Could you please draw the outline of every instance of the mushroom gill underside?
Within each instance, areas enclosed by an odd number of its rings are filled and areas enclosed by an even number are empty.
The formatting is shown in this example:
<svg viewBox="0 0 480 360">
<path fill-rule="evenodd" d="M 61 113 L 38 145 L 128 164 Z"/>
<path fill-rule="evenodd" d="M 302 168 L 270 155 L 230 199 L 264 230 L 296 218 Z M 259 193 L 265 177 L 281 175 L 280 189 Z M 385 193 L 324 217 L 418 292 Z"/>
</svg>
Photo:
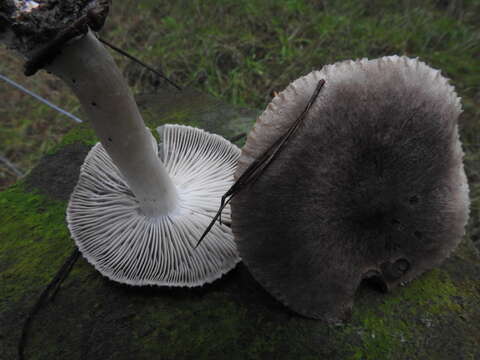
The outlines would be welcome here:
<svg viewBox="0 0 480 360">
<path fill-rule="evenodd" d="M 158 129 L 162 140 L 158 147 L 159 160 L 164 163 L 178 194 L 178 204 L 172 212 L 164 215 L 152 216 L 144 214 L 138 201 L 115 164 L 100 143 L 93 147 L 82 166 L 78 182 L 68 204 L 67 221 L 71 234 L 83 256 L 101 273 L 112 280 L 132 285 L 197 286 L 214 281 L 233 268 L 240 261 L 230 228 L 230 208 L 226 209 L 223 224 L 216 224 L 200 246 L 195 248 L 198 239 L 216 212 L 219 198 L 233 182 L 233 175 L 240 151 L 237 147 L 221 137 L 192 127 L 176 125 L 164 125 Z"/>
<path fill-rule="evenodd" d="M 233 230 L 242 259 L 257 280 L 275 297 L 293 310 L 308 317 L 337 321 L 349 318 L 357 288 L 364 279 L 373 279 L 387 291 L 439 264 L 460 243 L 468 216 L 468 187 L 462 163 L 463 157 L 457 126 L 460 104 L 454 90 L 440 74 L 419 61 L 400 57 L 388 57 L 381 59 L 339 63 L 322 69 L 297 80 L 275 98 L 258 120 L 242 152 L 236 177 L 286 129 L 303 109 L 319 80 L 325 79 L 325 85 L 300 129 L 257 180 L 231 200 Z"/>
</svg>

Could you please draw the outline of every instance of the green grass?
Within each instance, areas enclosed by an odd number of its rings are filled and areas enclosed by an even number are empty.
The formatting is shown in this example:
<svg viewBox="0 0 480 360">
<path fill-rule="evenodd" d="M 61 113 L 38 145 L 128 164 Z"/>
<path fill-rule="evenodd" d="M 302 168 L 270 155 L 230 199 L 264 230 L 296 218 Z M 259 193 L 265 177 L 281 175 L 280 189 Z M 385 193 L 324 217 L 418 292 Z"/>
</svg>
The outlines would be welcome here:
<svg viewBox="0 0 480 360">
<path fill-rule="evenodd" d="M 0 311 L 7 307 L 9 303 L 19 300 L 19 296 L 26 291 L 30 291 L 35 294 L 49 282 L 58 269 L 66 255 L 73 249 L 73 245 L 64 240 L 69 238 L 67 227 L 65 225 L 65 204 L 47 199 L 43 196 L 26 192 L 22 184 L 18 183 L 0 194 L 0 215 L 3 221 L 0 231 L 0 265 L 0 281 L 2 285 L 2 296 L 0 300 Z M 18 222 L 19 218 L 26 219 L 26 222 Z M 57 259 L 52 262 L 50 258 Z M 55 252 L 55 256 L 50 255 Z"/>
<path fill-rule="evenodd" d="M 480 81 L 480 26 L 478 22 L 480 0 L 446 1 L 441 0 L 419 1 L 399 1 L 391 0 L 353 1 L 262 0 L 186 1 L 123 0 L 121 5 L 115 4 L 101 36 L 163 71 L 180 85 L 195 87 L 233 104 L 261 109 L 265 107 L 274 91 L 280 91 L 295 78 L 335 61 L 365 57 L 373 58 L 391 54 L 419 57 L 451 79 L 463 101 L 465 111 L 460 123 L 462 139 L 465 144 L 467 172 L 471 183 L 472 219 L 470 230 L 474 239 L 480 239 L 480 98 L 478 85 Z M 0 82 L 1 103 L 0 108 L 0 153 L 25 170 L 30 169 L 47 150 L 59 142 L 62 136 L 75 125 L 67 118 L 23 95 L 7 85 Z M 4 49 L 0 49 L 0 71 L 81 117 L 78 104 L 69 90 L 60 82 L 44 73 L 26 79 L 21 73 L 22 61 Z M 115 54 L 120 65 L 136 93 L 152 91 L 158 80 L 148 71 Z M 0 190 L 16 180 L 15 175 L 0 166 Z"/>
</svg>

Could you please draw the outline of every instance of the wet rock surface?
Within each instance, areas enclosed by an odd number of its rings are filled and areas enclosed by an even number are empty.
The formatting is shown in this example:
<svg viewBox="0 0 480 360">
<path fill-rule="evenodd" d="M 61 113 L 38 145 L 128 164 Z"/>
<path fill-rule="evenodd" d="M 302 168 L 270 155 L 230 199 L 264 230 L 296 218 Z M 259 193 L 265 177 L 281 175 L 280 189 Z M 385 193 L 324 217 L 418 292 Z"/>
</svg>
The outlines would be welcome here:
<svg viewBox="0 0 480 360">
<path fill-rule="evenodd" d="M 54 199 L 64 201 L 68 200 L 72 192 L 78 178 L 81 166 L 89 150 L 89 146 L 81 143 L 75 143 L 64 146 L 55 153 L 47 155 L 41 159 L 40 163 L 29 173 L 25 180 L 26 185 L 28 190 L 35 191 L 48 196 Z"/>
</svg>

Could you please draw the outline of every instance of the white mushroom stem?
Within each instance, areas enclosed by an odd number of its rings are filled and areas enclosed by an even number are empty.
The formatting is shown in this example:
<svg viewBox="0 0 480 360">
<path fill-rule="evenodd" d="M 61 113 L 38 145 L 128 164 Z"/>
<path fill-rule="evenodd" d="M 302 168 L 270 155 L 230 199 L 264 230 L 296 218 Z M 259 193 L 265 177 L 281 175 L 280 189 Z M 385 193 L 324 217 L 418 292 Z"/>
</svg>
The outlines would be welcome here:
<svg viewBox="0 0 480 360">
<path fill-rule="evenodd" d="M 72 89 L 78 98 L 104 148 L 120 171 L 139 203 L 142 213 L 147 216 L 156 216 L 168 214 L 176 208 L 178 204 L 177 191 L 164 166 L 158 157 L 156 149 L 152 149 L 152 135 L 146 127 L 130 90 L 111 56 L 90 31 L 86 36 L 66 46 L 47 69 L 65 81 Z"/>
</svg>

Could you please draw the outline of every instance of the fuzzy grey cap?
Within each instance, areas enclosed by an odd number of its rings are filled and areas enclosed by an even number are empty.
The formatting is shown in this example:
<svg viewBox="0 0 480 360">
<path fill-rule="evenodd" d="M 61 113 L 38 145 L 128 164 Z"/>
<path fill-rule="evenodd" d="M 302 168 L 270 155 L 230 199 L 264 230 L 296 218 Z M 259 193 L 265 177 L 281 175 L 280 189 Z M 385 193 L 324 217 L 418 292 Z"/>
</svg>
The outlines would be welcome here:
<svg viewBox="0 0 480 360">
<path fill-rule="evenodd" d="M 231 230 L 226 224 L 230 224 L 230 208 L 226 209 L 223 224 L 216 223 L 201 245 L 195 248 L 198 239 L 216 212 L 221 195 L 231 186 L 240 151 L 237 147 L 221 137 L 192 127 L 176 125 L 164 125 L 158 129 L 163 142 L 158 146 L 158 153 L 174 184 L 178 195 L 178 204 L 172 212 L 161 216 L 148 216 L 142 213 L 139 203 L 131 191 L 122 175 L 100 143 L 93 147 L 82 166 L 78 182 L 71 196 L 67 211 L 67 220 L 71 235 L 83 256 L 105 276 L 115 281 L 132 285 L 197 286 L 214 281 L 233 268 L 240 261 Z"/>
<path fill-rule="evenodd" d="M 410 280 L 437 265 L 451 253 L 461 240 L 468 217 L 468 186 L 462 163 L 463 153 L 459 139 L 457 121 L 461 110 L 460 99 L 440 72 L 415 59 L 393 56 L 374 60 L 348 61 L 326 66 L 295 81 L 273 99 L 249 135 L 240 159 L 237 177 L 277 139 L 289 128 L 305 107 L 320 79 L 325 79 L 325 84 L 300 129 L 259 178 L 248 188 L 240 192 L 231 202 L 233 230 L 242 258 L 255 278 L 275 297 L 293 310 L 305 316 L 333 321 L 347 318 L 351 310 L 356 289 L 364 278 L 374 278 L 387 290 Z"/>
</svg>

